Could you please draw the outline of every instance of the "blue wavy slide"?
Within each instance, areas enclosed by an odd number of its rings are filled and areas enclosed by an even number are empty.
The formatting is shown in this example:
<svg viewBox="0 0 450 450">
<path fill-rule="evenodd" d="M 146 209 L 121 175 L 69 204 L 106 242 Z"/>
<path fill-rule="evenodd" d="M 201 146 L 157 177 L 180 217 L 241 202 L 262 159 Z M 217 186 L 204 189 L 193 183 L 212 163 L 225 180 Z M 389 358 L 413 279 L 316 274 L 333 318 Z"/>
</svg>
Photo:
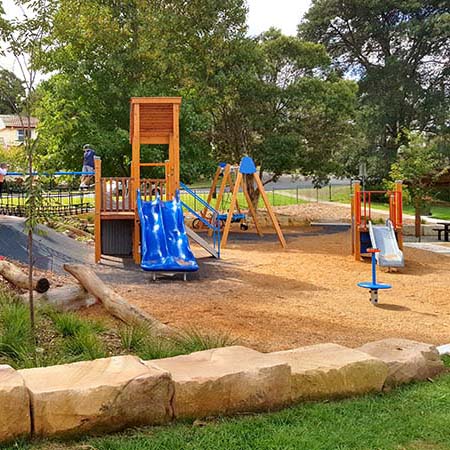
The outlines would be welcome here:
<svg viewBox="0 0 450 450">
<path fill-rule="evenodd" d="M 185 228 L 184 220 L 181 202 L 178 196 L 173 200 L 164 202 L 159 198 L 149 202 L 143 202 L 138 191 L 138 200 L 137 204 L 141 227 L 141 269 L 148 271 L 192 272 L 198 270 L 198 264 L 191 250 Z"/>
</svg>

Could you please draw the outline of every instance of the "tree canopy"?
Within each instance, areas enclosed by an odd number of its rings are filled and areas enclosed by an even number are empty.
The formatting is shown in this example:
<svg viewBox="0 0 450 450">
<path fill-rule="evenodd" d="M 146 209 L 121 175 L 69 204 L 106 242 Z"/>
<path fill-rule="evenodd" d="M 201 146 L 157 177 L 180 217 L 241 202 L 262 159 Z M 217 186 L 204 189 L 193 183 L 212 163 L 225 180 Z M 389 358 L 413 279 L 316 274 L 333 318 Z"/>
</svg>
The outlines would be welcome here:
<svg viewBox="0 0 450 450">
<path fill-rule="evenodd" d="M 25 90 L 22 81 L 13 73 L 5 69 L 0 69 L 0 114 L 16 114 L 21 111 L 22 106 L 22 102 L 25 96 Z"/>
<path fill-rule="evenodd" d="M 384 177 L 397 155 L 397 148 L 408 141 L 408 130 L 441 133 L 448 127 L 450 90 L 450 2 L 443 0 L 432 0 L 425 2 L 414 0 L 313 0 L 313 4 L 299 27 L 299 36 L 324 44 L 336 67 L 348 76 L 358 80 L 360 91 L 360 125 L 368 139 L 365 155 L 372 155 L 374 170 Z"/>
<path fill-rule="evenodd" d="M 356 86 L 353 82 L 343 80 L 330 65 L 330 60 L 323 46 L 303 41 L 296 37 L 283 36 L 280 31 L 271 30 L 254 40 L 247 36 L 245 2 L 241 0 L 187 2 L 179 0 L 152 2 L 129 0 L 119 3 L 112 0 L 58 0 L 49 35 L 50 49 L 39 62 L 41 69 L 57 73 L 43 83 L 40 91 L 37 113 L 41 119 L 41 140 L 42 164 L 71 168 L 79 166 L 81 146 L 88 141 L 103 158 L 106 172 L 120 171 L 127 174 L 130 155 L 128 139 L 129 98 L 133 96 L 178 95 L 183 97 L 181 128 L 182 176 L 188 181 L 212 172 L 214 161 L 226 160 L 236 164 L 244 154 L 250 154 L 262 167 L 275 175 L 299 169 L 322 176 L 339 170 L 334 158 L 350 140 L 353 132 Z M 147 149 L 146 157 L 163 158 L 162 149 Z"/>
</svg>

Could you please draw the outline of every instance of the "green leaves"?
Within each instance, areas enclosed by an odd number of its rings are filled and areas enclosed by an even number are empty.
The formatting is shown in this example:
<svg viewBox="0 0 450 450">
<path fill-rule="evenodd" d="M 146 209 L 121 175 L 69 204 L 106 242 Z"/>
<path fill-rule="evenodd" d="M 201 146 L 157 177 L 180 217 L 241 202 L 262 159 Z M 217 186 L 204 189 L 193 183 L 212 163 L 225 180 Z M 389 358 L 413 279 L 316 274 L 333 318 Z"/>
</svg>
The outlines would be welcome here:
<svg viewBox="0 0 450 450">
<path fill-rule="evenodd" d="M 405 142 L 404 129 L 438 133 L 444 133 L 448 123 L 450 76 L 450 4 L 442 0 L 432 0 L 425 2 L 413 0 L 392 0 L 387 2 L 382 0 L 315 0 L 299 27 L 299 36 L 324 44 L 333 59 L 333 64 L 349 76 L 358 80 L 360 89 L 361 120 L 360 125 L 367 137 L 367 148 L 359 155 L 374 158 L 373 172 L 377 172 L 379 180 L 387 175 L 391 163 L 395 161 L 398 147 Z"/>
</svg>

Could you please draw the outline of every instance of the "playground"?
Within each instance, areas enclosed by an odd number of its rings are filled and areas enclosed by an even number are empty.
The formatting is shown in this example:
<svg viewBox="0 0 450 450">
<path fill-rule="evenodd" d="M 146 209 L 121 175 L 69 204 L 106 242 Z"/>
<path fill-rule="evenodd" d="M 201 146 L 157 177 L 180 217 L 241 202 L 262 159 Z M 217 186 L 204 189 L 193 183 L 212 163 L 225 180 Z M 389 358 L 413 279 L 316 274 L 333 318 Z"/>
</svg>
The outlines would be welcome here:
<svg viewBox="0 0 450 450">
<path fill-rule="evenodd" d="M 403 246 L 403 227 L 410 223 L 403 215 L 403 183 L 398 181 L 392 191 L 363 191 L 359 183 L 354 184 L 351 205 L 307 204 L 274 208 L 259 177 L 256 166 L 250 157 L 244 157 L 238 165 L 219 163 L 208 194 L 199 195 L 180 181 L 179 114 L 182 100 L 178 97 L 131 98 L 130 121 L 130 137 L 132 148 L 131 177 L 103 177 L 101 158 L 95 159 L 95 184 L 94 245 L 78 244 L 73 247 L 69 239 L 62 243 L 56 233 L 45 232 L 49 238 L 36 249 L 42 268 L 62 271 L 63 263 L 83 264 L 90 267 L 131 305 L 173 329 L 196 329 L 207 334 L 217 333 L 229 336 L 237 342 L 265 352 L 330 341 L 353 347 L 368 341 L 389 337 L 398 337 L 439 344 L 447 341 L 450 310 L 447 299 L 450 282 L 445 274 L 450 267 L 449 257 Z M 358 287 L 358 283 L 369 281 L 371 272 L 370 253 L 374 247 L 380 251 L 374 257 L 380 267 L 379 282 L 393 287 L 380 292 L 380 301 L 375 309 L 369 300 L 369 292 Z M 168 152 L 166 161 L 147 161 L 142 158 L 141 145 L 167 145 Z M 372 204 L 381 198 L 390 202 L 386 213 L 372 209 Z M 143 171 L 157 167 L 165 177 L 145 179 Z M 259 201 L 256 209 L 251 200 L 249 186 L 259 191 Z M 100 316 L 108 313 L 98 306 L 81 313 Z M 322 226 L 323 222 L 338 222 Z M 21 254 L 19 250 L 10 257 Z"/>
<path fill-rule="evenodd" d="M 7 437 L 33 432 L 42 436 L 95 431 L 99 426 L 111 431 L 133 425 L 158 424 L 185 418 L 196 418 L 277 408 L 300 401 L 358 395 L 415 380 L 429 379 L 445 370 L 436 346 L 447 342 L 450 311 L 448 301 L 450 257 L 404 246 L 403 187 L 400 180 L 388 191 L 367 191 L 356 181 L 350 205 L 319 207 L 305 204 L 273 207 L 252 157 L 244 156 L 238 164 L 218 163 L 209 192 L 199 195 L 180 180 L 179 124 L 180 98 L 132 98 L 130 129 L 132 152 L 130 177 L 102 176 L 102 159 L 96 156 L 94 172 L 95 188 L 91 195 L 94 201 L 90 236 L 81 242 L 43 225 L 34 243 L 36 273 L 29 279 L 25 275 L 27 237 L 20 217 L 5 219 L 0 227 L 0 241 L 4 242 L 0 275 L 15 287 L 16 293 L 27 288 L 37 291 L 40 352 L 30 370 L 26 359 L 34 353 L 32 340 L 21 328 L 23 321 L 13 330 L 7 311 L 26 315 L 25 297 L 3 298 L 5 313 L 0 314 L 6 360 L 17 367 L 24 392 L 22 429 L 12 430 L 15 419 L 8 422 Z M 371 353 L 363 344 L 408 355 L 406 365 L 428 358 L 425 369 L 398 381 L 382 357 Z M 74 400 L 79 394 L 90 402 L 100 386 L 110 378 L 121 394 L 97 399 L 100 412 L 93 421 L 87 420 L 85 403 Z M 49 391 L 64 392 L 53 405 L 39 410 L 35 391 L 42 382 Z M 141 145 L 167 145 L 167 160 L 149 161 L 142 158 Z M 155 383 L 149 398 L 140 390 L 133 401 L 126 390 L 142 377 Z M 380 198 L 389 206 L 384 213 L 373 207 Z M 148 178 L 148 168 L 161 169 L 160 178 Z M 73 422 L 58 423 L 60 415 L 73 417 Z M 68 404 L 75 405 L 75 410 L 60 414 Z M 66 392 L 73 390 L 75 396 L 68 402 Z M 19 411 L 11 400 L 11 411 Z M 14 369 L 3 365 L 15 377 Z"/>
<path fill-rule="evenodd" d="M 448 256 L 407 248 L 404 253 L 408 263 L 401 272 L 379 273 L 380 281 L 392 284 L 393 289 L 380 293 L 380 304 L 376 308 L 369 302 L 369 294 L 356 286 L 357 282 L 370 278 L 370 263 L 355 262 L 349 251 L 351 240 L 349 231 L 335 233 L 318 228 L 307 227 L 285 230 L 288 250 L 281 249 L 274 235 L 267 235 L 263 243 L 255 236 L 238 233 L 223 252 L 223 260 L 219 262 L 207 258 L 207 253 L 198 247 L 192 247 L 200 266 L 198 278 L 189 283 L 189 288 L 181 281 L 163 279 L 150 285 L 151 281 L 119 268 L 114 268 L 114 263 L 106 261 L 102 271 L 107 280 L 122 279 L 113 285 L 129 302 L 141 308 L 169 326 L 184 328 L 194 327 L 204 332 L 228 334 L 238 342 L 266 351 L 290 348 L 297 346 L 331 341 L 353 347 L 368 341 L 389 337 L 400 337 L 438 344 L 448 341 L 448 327 L 450 323 L 450 306 L 448 294 L 450 281 L 446 275 L 450 267 L 450 260 Z"/>
</svg>

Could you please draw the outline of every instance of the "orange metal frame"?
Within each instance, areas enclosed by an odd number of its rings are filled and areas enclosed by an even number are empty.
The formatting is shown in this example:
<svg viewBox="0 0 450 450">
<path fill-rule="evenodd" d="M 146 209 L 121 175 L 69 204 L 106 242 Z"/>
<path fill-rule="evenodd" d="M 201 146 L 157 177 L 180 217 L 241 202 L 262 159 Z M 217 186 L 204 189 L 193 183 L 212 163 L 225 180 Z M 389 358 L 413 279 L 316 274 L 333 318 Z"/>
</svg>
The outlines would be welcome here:
<svg viewBox="0 0 450 450">
<path fill-rule="evenodd" d="M 389 196 L 389 217 L 395 230 L 399 247 L 403 249 L 403 236 L 402 232 L 403 224 L 403 205 L 402 182 L 398 180 L 395 184 L 395 190 L 391 191 L 361 191 L 361 186 L 359 182 L 354 184 L 354 191 L 351 204 L 352 226 L 352 252 L 356 260 L 360 260 L 361 256 L 361 232 L 368 232 L 368 223 L 371 219 L 372 209 L 372 194 L 385 194 Z"/>
</svg>

